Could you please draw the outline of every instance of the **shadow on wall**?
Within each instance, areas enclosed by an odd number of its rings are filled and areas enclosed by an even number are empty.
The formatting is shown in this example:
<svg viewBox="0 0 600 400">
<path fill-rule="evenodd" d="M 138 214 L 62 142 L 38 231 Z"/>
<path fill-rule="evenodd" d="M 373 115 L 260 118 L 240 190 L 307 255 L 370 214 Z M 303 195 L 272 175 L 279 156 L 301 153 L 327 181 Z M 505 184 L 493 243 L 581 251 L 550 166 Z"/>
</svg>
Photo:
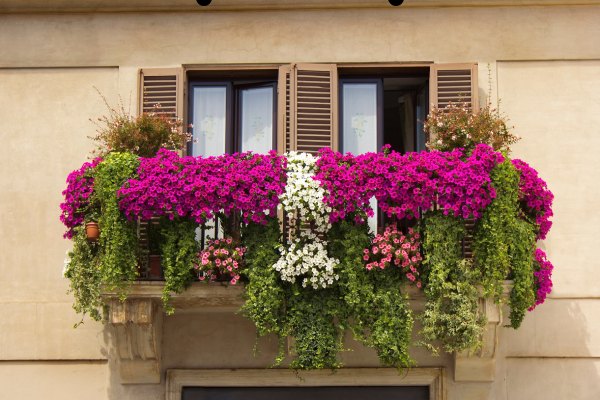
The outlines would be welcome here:
<svg viewBox="0 0 600 400">
<path fill-rule="evenodd" d="M 551 298 L 527 316 L 520 330 L 506 332 L 505 336 L 506 356 L 504 374 L 506 381 L 506 394 L 508 399 L 560 399 L 597 400 L 600 396 L 600 300 L 592 299 L 569 299 Z"/>
</svg>

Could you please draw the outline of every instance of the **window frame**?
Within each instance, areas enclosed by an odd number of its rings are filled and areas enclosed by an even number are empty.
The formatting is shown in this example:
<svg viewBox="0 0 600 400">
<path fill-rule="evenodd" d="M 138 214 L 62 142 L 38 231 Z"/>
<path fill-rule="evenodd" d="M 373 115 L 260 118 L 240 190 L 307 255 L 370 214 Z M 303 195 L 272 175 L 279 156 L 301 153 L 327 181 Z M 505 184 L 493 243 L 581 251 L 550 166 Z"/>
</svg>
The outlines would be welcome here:
<svg viewBox="0 0 600 400">
<path fill-rule="evenodd" d="M 230 95 L 231 89 L 231 82 L 215 80 L 216 81 L 188 81 L 188 97 L 187 101 L 188 105 L 188 126 L 193 123 L 194 117 L 194 110 L 193 106 L 194 102 L 194 89 L 197 87 L 226 87 L 225 128 L 225 153 L 231 153 L 233 148 L 233 134 L 232 130 L 233 118 L 233 112 L 232 99 Z M 193 154 L 193 140 L 187 143 L 186 151 L 189 155 Z"/>
<path fill-rule="evenodd" d="M 273 91 L 272 106 L 272 133 L 271 150 L 277 150 L 277 111 L 277 81 L 273 81 L 271 82 L 234 84 L 232 89 L 235 102 L 235 107 L 233 111 L 235 121 L 232 135 L 233 141 L 233 145 L 232 147 L 234 152 L 242 152 L 242 125 L 243 109 L 242 90 L 247 89 L 253 89 L 258 88 L 271 87 Z"/>
<path fill-rule="evenodd" d="M 383 78 L 374 78 L 358 77 L 356 78 L 338 78 L 339 85 L 338 92 L 338 105 L 339 109 L 338 116 L 338 147 L 340 152 L 345 153 L 344 144 L 344 137 L 343 112 L 344 108 L 343 93 L 343 84 L 377 84 L 377 138 L 376 151 L 380 149 L 383 145 L 384 136 L 384 113 L 383 102 L 384 98 L 383 83 Z"/>
<path fill-rule="evenodd" d="M 226 102 L 225 153 L 232 153 L 241 151 L 241 103 L 238 98 L 239 87 L 250 86 L 273 86 L 273 119 L 272 130 L 273 134 L 272 149 L 277 151 L 277 140 L 278 128 L 277 124 L 278 102 L 278 65 L 237 65 L 230 65 L 183 66 L 183 75 L 184 98 L 185 108 L 183 114 L 183 119 L 189 127 L 193 122 L 193 107 L 194 99 L 193 92 L 195 87 L 211 87 L 226 86 Z M 193 145 L 191 140 L 185 147 L 184 151 L 186 155 L 192 155 Z"/>
<path fill-rule="evenodd" d="M 441 400 L 445 398 L 446 375 L 444 367 L 417 367 L 400 372 L 393 368 L 343 368 L 333 372 L 328 370 L 296 371 L 287 368 L 273 369 L 168 369 L 166 375 L 166 400 L 181 400 L 183 387 L 298 387 L 343 386 L 347 387 L 358 386 L 429 386 L 429 400 Z"/>
</svg>

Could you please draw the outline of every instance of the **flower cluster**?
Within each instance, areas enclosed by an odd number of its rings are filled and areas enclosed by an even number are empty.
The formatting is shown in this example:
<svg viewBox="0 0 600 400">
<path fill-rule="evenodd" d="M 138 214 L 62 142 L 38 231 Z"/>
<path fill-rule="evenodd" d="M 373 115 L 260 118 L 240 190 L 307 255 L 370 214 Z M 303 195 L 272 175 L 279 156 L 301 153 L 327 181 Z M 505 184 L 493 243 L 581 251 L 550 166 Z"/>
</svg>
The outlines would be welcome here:
<svg viewBox="0 0 600 400">
<path fill-rule="evenodd" d="M 476 112 L 472 111 L 468 104 L 450 104 L 443 109 L 433 108 L 424 124 L 424 129 L 431 139 L 427 144 L 429 149 L 448 151 L 458 148 L 462 148 L 469 151 L 480 143 L 488 144 L 496 150 L 508 150 L 510 145 L 518 141 L 519 137 L 509 132 L 505 117 L 501 115 L 497 109 L 493 109 L 487 106 Z"/>
<path fill-rule="evenodd" d="M 281 257 L 272 267 L 279 272 L 282 280 L 292 283 L 301 278 L 303 287 L 311 286 L 314 289 L 324 288 L 329 286 L 340 278 L 335 271 L 339 263 L 337 259 L 329 257 L 326 247 L 326 243 L 313 234 L 307 234 L 306 238 L 296 238 L 288 247 L 284 246 L 280 247 Z"/>
<path fill-rule="evenodd" d="M 538 239 L 543 240 L 546 236 L 552 225 L 550 219 L 553 215 L 552 204 L 554 196 L 547 186 L 546 182 L 539 177 L 537 171 L 531 167 L 525 162 L 519 159 L 515 159 L 511 161 L 520 173 L 520 181 L 519 186 L 521 203 L 524 205 L 525 210 L 528 215 L 534 218 L 539 227 L 538 235 Z"/>
<path fill-rule="evenodd" d="M 239 272 L 243 266 L 243 258 L 246 248 L 237 245 L 232 238 L 224 238 L 222 239 L 212 240 L 207 243 L 207 247 L 199 253 L 199 264 L 195 265 L 195 269 L 198 273 L 199 280 L 206 280 L 215 281 L 225 279 L 229 280 L 230 284 L 234 285 L 239 281 L 240 277 Z"/>
<path fill-rule="evenodd" d="M 374 153 L 368 153 L 364 155 L 355 156 L 350 153 L 344 154 L 326 148 L 320 150 L 315 177 L 326 191 L 323 201 L 333 210 L 330 216 L 331 222 L 343 220 L 348 216 L 353 217 L 356 223 L 365 222 L 366 218 L 375 215 L 369 202 L 376 192 L 371 178 L 365 169 L 371 159 L 380 156 Z"/>
<path fill-rule="evenodd" d="M 328 194 L 315 178 L 316 159 L 312 154 L 291 152 L 287 156 L 287 182 L 284 193 L 279 197 L 293 235 L 298 231 L 298 234 L 287 247 L 281 247 L 281 257 L 273 266 L 281 275 L 282 280 L 294 283 L 296 279 L 302 277 L 302 287 L 310 286 L 315 289 L 326 287 L 338 279 L 334 271 L 340 261 L 327 256 L 327 243 L 318 236 L 327 233 L 331 226 L 329 218 L 331 207 L 322 201 Z"/>
<path fill-rule="evenodd" d="M 316 163 L 317 159 L 312 155 L 308 153 L 301 153 L 291 152 L 287 154 L 287 183 L 285 187 L 285 191 L 280 195 L 280 199 L 283 209 L 293 225 L 297 222 L 308 222 L 312 223 L 314 230 L 320 233 L 325 233 L 330 229 L 329 216 L 331 208 L 322 201 L 326 196 L 326 191 L 314 177 Z"/>
<path fill-rule="evenodd" d="M 395 227 L 391 226 L 387 226 L 383 234 L 379 234 L 373 239 L 371 247 L 364 250 L 363 260 L 365 261 L 367 270 L 383 270 L 393 265 L 401 269 L 406 279 L 421 288 L 422 284 L 418 268 L 422 260 L 420 252 L 420 235 L 411 228 L 408 229 L 408 234 L 405 235 Z"/>
<path fill-rule="evenodd" d="M 146 221 L 155 216 L 167 216 L 172 219 L 175 215 L 193 220 L 199 224 L 211 219 L 219 212 L 229 215 L 235 212 L 240 212 L 244 222 L 265 223 L 267 215 L 275 215 L 280 195 L 284 191 L 285 179 L 285 159 L 272 152 L 266 155 L 247 153 L 228 154 L 216 157 L 180 157 L 174 152 L 161 149 L 155 157 L 142 159 L 138 171 L 138 178 L 129 180 L 119 191 L 121 210 L 131 219 L 139 217 Z"/>
<path fill-rule="evenodd" d="M 369 199 L 374 196 L 385 215 L 401 219 L 419 218 L 421 210 L 428 210 L 435 206 L 440 207 L 444 213 L 464 218 L 479 218 L 483 211 L 496 195 L 495 189 L 491 185 L 490 172 L 496 165 L 504 160 L 502 154 L 494 151 L 491 147 L 482 144 L 475 147 L 470 156 L 466 157 L 462 149 L 457 149 L 451 152 L 428 152 L 401 154 L 393 151 L 381 153 L 367 153 L 356 156 L 349 154 L 343 156 L 330 150 L 321 151 L 316 177 L 330 193 L 323 199 L 334 211 L 331 215 L 331 222 L 343 219 L 348 215 L 353 215 L 356 221 L 362 221 L 373 213 L 369 204 Z"/>
<path fill-rule="evenodd" d="M 90 205 L 89 202 L 93 192 L 94 179 L 92 174 L 93 170 L 102 160 L 101 158 L 96 158 L 91 162 L 86 162 L 79 169 L 74 171 L 69 174 L 66 181 L 67 187 L 62 193 L 65 201 L 60 204 L 61 214 L 60 219 L 67 228 L 67 230 L 63 236 L 69 239 L 73 237 L 75 227 L 83 223 L 86 214 L 89 210 Z"/>
<path fill-rule="evenodd" d="M 534 305 L 528 309 L 531 311 L 537 306 L 544 302 L 548 294 L 551 292 L 553 284 L 551 279 L 553 270 L 553 266 L 551 262 L 547 260 L 545 252 L 540 249 L 536 249 L 534 255 L 536 264 L 534 274 L 536 290 L 536 301 Z"/>
</svg>

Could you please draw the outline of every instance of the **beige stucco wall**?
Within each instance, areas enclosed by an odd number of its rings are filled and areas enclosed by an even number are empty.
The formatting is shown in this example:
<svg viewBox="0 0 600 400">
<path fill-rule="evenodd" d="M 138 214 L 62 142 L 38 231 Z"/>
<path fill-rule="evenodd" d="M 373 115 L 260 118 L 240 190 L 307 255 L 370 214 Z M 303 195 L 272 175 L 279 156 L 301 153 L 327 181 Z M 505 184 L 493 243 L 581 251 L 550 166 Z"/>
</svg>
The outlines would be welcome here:
<svg viewBox="0 0 600 400">
<path fill-rule="evenodd" d="M 95 129 L 87 119 L 107 112 L 94 86 L 114 105 L 119 93 L 126 104 L 137 95 L 137 68 L 213 63 L 364 62 L 416 61 L 453 62 L 480 62 L 480 91 L 484 100 L 488 90 L 488 62 L 493 99 L 501 98 L 501 109 L 507 113 L 522 139 L 513 152 L 537 168 L 555 194 L 555 227 L 542 246 L 557 267 L 552 299 L 526 318 L 520 331 L 502 329 L 495 383 L 453 384 L 450 356 L 435 359 L 416 349 L 415 354 L 422 365 L 442 365 L 448 367 L 448 399 L 595 399 L 600 398 L 600 262 L 596 255 L 600 199 L 600 161 L 596 155 L 600 147 L 600 60 L 600 6 L 549 7 L 433 8 L 379 8 L 375 9 L 238 12 L 55 14 L 0 14 L 0 205 L 0 361 L 0 383 L 7 398 L 164 398 L 164 385 L 121 386 L 112 360 L 107 362 L 110 338 L 101 325 L 89 321 L 74 331 L 71 326 L 80 320 L 71 310 L 67 281 L 60 275 L 68 242 L 63 240 L 58 207 L 67 173 L 80 166 L 92 144 L 86 139 Z M 263 367 L 268 365 L 276 343 L 261 341 L 263 352 L 253 357 L 254 333 L 251 323 L 232 313 L 213 313 L 197 315 L 179 314 L 164 319 L 163 368 Z M 350 366 L 376 366 L 372 352 L 362 349 L 343 355 Z M 39 378 L 34 385 L 28 384 L 34 376 Z"/>
</svg>

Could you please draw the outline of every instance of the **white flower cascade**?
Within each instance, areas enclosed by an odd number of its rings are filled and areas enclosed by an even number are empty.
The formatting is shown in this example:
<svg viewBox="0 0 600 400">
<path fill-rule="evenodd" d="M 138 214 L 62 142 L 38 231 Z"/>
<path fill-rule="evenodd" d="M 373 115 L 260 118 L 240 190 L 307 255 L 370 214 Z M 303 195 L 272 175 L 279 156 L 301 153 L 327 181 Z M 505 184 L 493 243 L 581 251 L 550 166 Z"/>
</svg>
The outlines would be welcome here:
<svg viewBox="0 0 600 400">
<path fill-rule="evenodd" d="M 287 182 L 285 191 L 280 197 L 280 203 L 287 215 L 290 226 L 294 226 L 298 223 L 310 223 L 312 230 L 301 229 L 299 236 L 289 243 L 289 247 L 284 246 L 280 249 L 281 257 L 273 266 L 281 275 L 282 280 L 294 283 L 296 279 L 302 278 L 302 287 L 310 286 L 314 289 L 324 288 L 334 283 L 339 277 L 335 272 L 339 263 L 338 259 L 330 258 L 327 253 L 327 242 L 321 239 L 317 234 L 325 234 L 331 227 L 329 220 L 331 208 L 322 201 L 326 192 L 314 178 L 316 159 L 312 154 L 291 152 L 287 155 Z"/>
</svg>

